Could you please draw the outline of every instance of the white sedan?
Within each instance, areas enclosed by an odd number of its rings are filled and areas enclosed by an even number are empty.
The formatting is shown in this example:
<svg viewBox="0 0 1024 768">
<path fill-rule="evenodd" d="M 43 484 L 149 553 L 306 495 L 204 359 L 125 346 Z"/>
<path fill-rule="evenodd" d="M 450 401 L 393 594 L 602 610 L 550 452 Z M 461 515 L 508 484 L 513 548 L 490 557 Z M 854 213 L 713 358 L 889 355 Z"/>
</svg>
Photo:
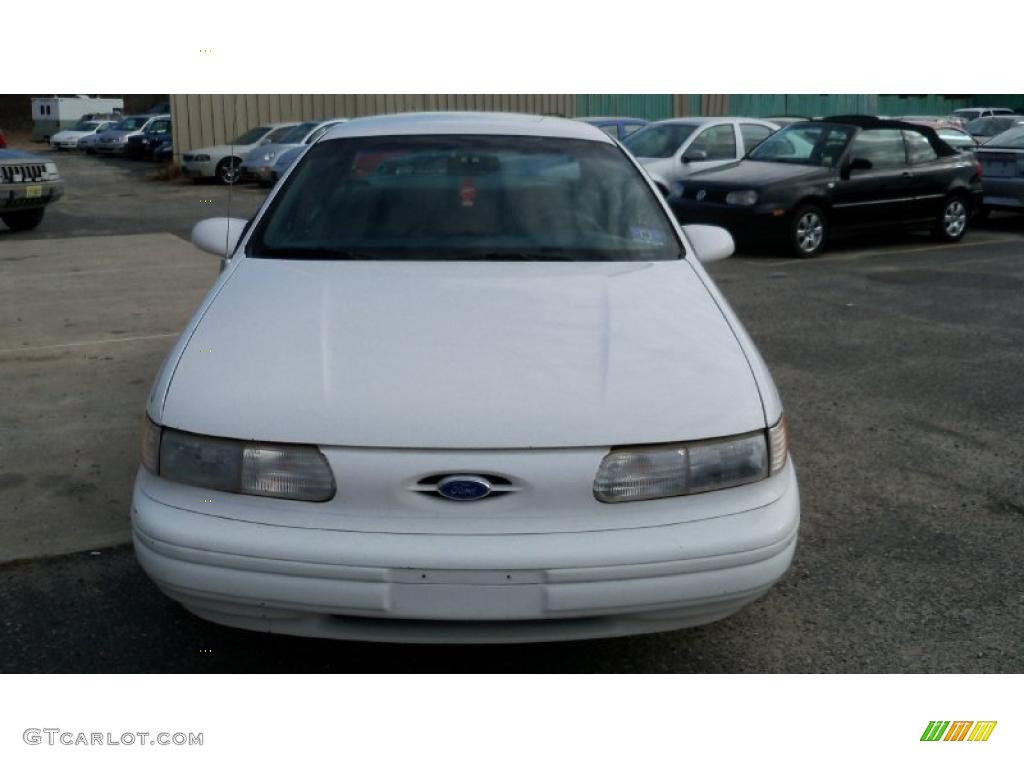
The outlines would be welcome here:
<svg viewBox="0 0 1024 768">
<path fill-rule="evenodd" d="M 524 642 L 634 634 L 681 628 L 722 619 L 764 594 L 787 570 L 796 548 L 800 501 L 779 394 L 757 349 L 700 263 L 730 256 L 733 240 L 721 228 L 679 225 L 631 156 L 597 127 L 558 118 L 481 114 L 422 114 L 359 119 L 334 127 L 290 169 L 251 222 L 215 218 L 196 224 L 192 240 L 202 249 L 231 258 L 164 363 L 151 392 L 131 511 L 136 557 L 161 590 L 202 618 L 259 631 L 331 638 L 410 642 Z"/>
<path fill-rule="evenodd" d="M 667 195 L 673 191 L 674 186 L 692 174 L 737 161 L 763 140 L 780 128 L 776 123 L 750 118 L 692 117 L 664 120 L 649 124 L 626 138 L 623 143 L 640 162 L 663 194 Z"/>
<path fill-rule="evenodd" d="M 50 138 L 50 146 L 58 150 L 79 148 L 79 141 L 87 137 L 96 137 L 118 122 L 114 120 L 82 120 L 71 128 L 60 131 Z"/>
<path fill-rule="evenodd" d="M 249 129 L 229 143 L 191 150 L 182 154 L 180 168 L 183 175 L 195 179 L 214 178 L 221 183 L 231 185 L 241 180 L 242 176 L 241 167 L 244 157 L 251 151 L 261 146 L 275 142 L 288 133 L 297 124 L 294 122 L 266 124 Z"/>
</svg>

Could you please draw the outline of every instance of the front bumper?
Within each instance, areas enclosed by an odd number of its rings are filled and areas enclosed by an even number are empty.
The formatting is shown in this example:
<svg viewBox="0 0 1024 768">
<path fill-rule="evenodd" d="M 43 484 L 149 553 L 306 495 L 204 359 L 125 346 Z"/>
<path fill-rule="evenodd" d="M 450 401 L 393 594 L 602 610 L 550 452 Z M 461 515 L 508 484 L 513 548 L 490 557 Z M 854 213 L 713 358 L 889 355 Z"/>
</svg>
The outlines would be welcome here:
<svg viewBox="0 0 1024 768">
<path fill-rule="evenodd" d="M 241 167 L 242 176 L 243 180 L 260 182 L 261 183 L 267 183 L 274 180 L 273 165 L 248 165 L 243 163 Z"/>
<path fill-rule="evenodd" d="M 123 155 L 126 153 L 127 143 L 107 144 L 100 142 L 98 142 L 91 147 L 99 154 L 110 155 Z"/>
<path fill-rule="evenodd" d="M 60 180 L 31 183 L 0 184 L 0 211 L 21 210 L 42 207 L 58 200 L 64 194 L 64 182 Z"/>
<path fill-rule="evenodd" d="M 680 224 L 706 224 L 722 227 L 729 231 L 737 243 L 752 243 L 782 241 L 787 235 L 788 215 L 789 211 L 777 205 L 769 204 L 760 204 L 752 206 L 741 206 L 718 203 L 701 202 L 685 199 L 671 199 L 670 205 Z"/>
<path fill-rule="evenodd" d="M 212 161 L 182 161 L 180 165 L 180 169 L 183 176 L 191 178 L 210 178 L 215 176 L 216 162 Z"/>
<path fill-rule="evenodd" d="M 984 187 L 982 203 L 986 207 L 1005 210 L 1024 211 L 1024 178 L 1001 178 L 985 177 L 984 182 Z"/>
<path fill-rule="evenodd" d="M 799 495 L 791 460 L 784 471 L 785 492 L 772 502 L 752 509 L 727 510 L 715 517 L 643 528 L 536 534 L 461 534 L 382 533 L 302 528 L 240 521 L 163 503 L 151 495 L 159 480 L 141 470 L 137 476 L 132 507 L 133 538 L 138 561 L 161 590 L 197 615 L 219 623 L 266 632 L 355 640 L 428 643 L 534 642 L 638 634 L 704 624 L 727 617 L 766 592 L 787 570 L 795 552 L 799 515 Z"/>
</svg>

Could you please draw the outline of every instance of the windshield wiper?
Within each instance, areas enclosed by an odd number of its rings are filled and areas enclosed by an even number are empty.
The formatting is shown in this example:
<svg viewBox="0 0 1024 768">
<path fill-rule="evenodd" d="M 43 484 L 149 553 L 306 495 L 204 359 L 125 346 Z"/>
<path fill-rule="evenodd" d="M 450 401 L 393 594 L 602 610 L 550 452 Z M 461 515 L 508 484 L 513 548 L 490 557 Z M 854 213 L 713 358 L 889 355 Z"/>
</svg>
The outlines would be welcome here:
<svg viewBox="0 0 1024 768">
<path fill-rule="evenodd" d="M 297 259 L 295 260 L 309 259 L 332 260 L 374 260 L 372 256 L 360 252 L 322 247 L 303 247 L 301 248 L 264 248 L 252 254 L 253 257 L 262 258 Z"/>
<path fill-rule="evenodd" d="M 573 256 L 551 253 L 541 250 L 534 252 L 508 252 L 504 251 L 484 252 L 477 252 L 462 254 L 453 254 L 443 258 L 453 261 L 514 261 L 518 262 L 549 261 L 577 261 Z"/>
</svg>

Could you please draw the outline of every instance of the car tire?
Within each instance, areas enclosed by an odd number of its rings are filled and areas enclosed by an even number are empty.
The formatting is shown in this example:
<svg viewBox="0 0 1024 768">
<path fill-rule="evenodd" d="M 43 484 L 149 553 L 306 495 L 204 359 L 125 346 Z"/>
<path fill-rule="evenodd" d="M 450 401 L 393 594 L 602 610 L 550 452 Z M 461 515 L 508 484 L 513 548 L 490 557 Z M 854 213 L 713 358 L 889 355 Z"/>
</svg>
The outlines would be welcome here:
<svg viewBox="0 0 1024 768">
<path fill-rule="evenodd" d="M 962 239 L 968 228 L 970 217 L 969 205 L 964 195 L 954 194 L 947 197 L 944 201 L 940 212 L 933 229 L 934 236 L 942 242 L 956 242 Z"/>
<path fill-rule="evenodd" d="M 802 205 L 797 208 L 791 217 L 790 230 L 790 241 L 791 253 L 800 258 L 812 258 L 818 256 L 824 248 L 828 233 L 828 224 L 824 211 L 816 205 Z"/>
<path fill-rule="evenodd" d="M 227 185 L 233 185 L 238 183 L 241 179 L 241 174 L 240 167 L 242 162 L 240 158 L 234 157 L 228 157 L 220 161 L 216 167 L 215 171 L 216 177 L 219 183 Z"/>
<path fill-rule="evenodd" d="M 34 229 L 42 222 L 45 212 L 45 208 L 38 208 L 28 210 L 11 212 L 0 215 L 0 219 L 13 231 L 25 231 Z"/>
</svg>

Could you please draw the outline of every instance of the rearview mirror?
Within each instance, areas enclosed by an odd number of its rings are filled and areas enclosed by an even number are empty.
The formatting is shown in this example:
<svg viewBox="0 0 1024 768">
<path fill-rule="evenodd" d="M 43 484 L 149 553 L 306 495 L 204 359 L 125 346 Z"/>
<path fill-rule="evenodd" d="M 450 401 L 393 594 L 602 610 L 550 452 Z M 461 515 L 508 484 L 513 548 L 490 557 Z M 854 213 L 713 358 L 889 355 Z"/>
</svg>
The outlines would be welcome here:
<svg viewBox="0 0 1024 768">
<path fill-rule="evenodd" d="M 683 163 L 703 161 L 707 159 L 707 152 L 699 149 L 691 149 L 684 153 L 682 160 Z"/>
<path fill-rule="evenodd" d="M 193 228 L 191 238 L 194 245 L 201 250 L 226 259 L 234 252 L 246 224 L 246 220 L 233 218 L 217 217 L 203 220 L 197 223 Z"/>
<path fill-rule="evenodd" d="M 683 231 L 693 248 L 699 261 L 703 263 L 708 263 L 725 259 L 732 255 L 735 250 L 735 244 L 731 235 L 726 229 L 716 226 L 697 224 L 691 224 L 682 226 Z"/>
</svg>

